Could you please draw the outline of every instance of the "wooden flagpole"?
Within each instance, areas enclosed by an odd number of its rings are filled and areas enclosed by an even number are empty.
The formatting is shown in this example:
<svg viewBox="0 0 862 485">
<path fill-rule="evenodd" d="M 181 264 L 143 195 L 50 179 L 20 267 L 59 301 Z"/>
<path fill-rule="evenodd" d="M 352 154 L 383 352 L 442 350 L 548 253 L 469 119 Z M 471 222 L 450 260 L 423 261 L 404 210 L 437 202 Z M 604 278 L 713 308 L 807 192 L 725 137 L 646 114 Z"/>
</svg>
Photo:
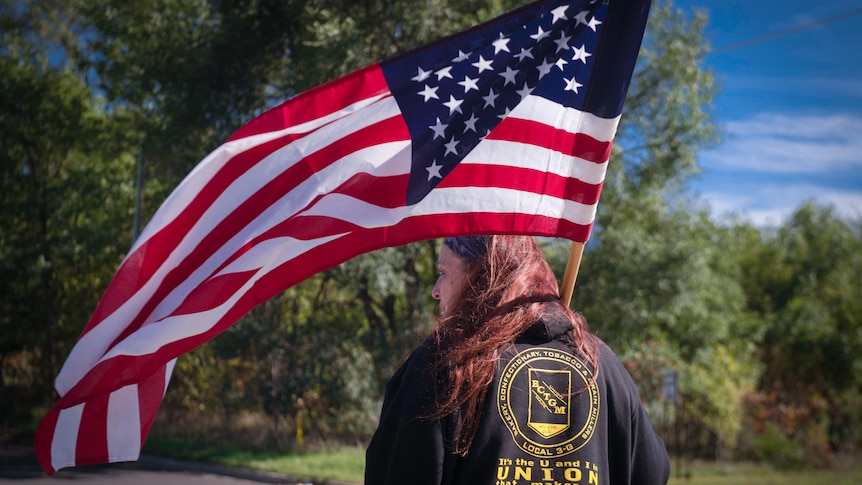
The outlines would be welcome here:
<svg viewBox="0 0 862 485">
<path fill-rule="evenodd" d="M 566 307 L 570 306 L 572 296 L 584 249 L 585 243 L 573 241 L 570 250 L 569 256 L 566 267 L 561 286 L 560 296 Z"/>
</svg>

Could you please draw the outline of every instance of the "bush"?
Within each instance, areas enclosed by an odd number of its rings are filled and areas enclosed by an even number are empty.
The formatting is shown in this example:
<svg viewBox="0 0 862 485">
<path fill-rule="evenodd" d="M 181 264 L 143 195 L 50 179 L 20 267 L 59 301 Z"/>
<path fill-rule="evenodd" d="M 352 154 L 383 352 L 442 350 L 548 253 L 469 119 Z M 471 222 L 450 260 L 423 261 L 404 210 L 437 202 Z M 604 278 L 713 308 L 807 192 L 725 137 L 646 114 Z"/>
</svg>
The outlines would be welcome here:
<svg viewBox="0 0 862 485">
<path fill-rule="evenodd" d="M 764 432 L 757 436 L 754 440 L 753 445 L 754 453 L 759 460 L 765 462 L 778 469 L 787 469 L 796 470 L 806 468 L 807 464 L 803 451 L 792 438 L 786 435 L 776 423 L 766 423 Z"/>
<path fill-rule="evenodd" d="M 834 455 L 829 445 L 829 428 L 831 420 L 824 401 L 816 395 L 811 395 L 804 402 L 794 403 L 784 402 L 776 393 L 767 394 L 762 392 L 749 395 L 746 400 L 746 416 L 749 421 L 747 428 L 749 434 L 745 438 L 754 457 L 779 469 L 826 468 L 832 465 Z"/>
</svg>

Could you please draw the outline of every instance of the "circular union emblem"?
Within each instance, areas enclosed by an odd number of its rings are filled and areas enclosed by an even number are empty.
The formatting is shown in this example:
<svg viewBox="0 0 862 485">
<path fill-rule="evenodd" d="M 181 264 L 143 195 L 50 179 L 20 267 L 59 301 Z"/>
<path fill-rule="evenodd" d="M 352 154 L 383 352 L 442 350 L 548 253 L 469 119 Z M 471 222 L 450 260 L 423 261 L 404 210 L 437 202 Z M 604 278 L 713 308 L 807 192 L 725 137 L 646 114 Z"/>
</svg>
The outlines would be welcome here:
<svg viewBox="0 0 862 485">
<path fill-rule="evenodd" d="M 549 348 L 533 348 L 521 352 L 514 356 L 503 370 L 497 390 L 497 404 L 499 415 L 509 430 L 514 441 L 521 450 L 536 457 L 560 457 L 571 453 L 583 447 L 593 435 L 600 407 L 600 398 L 597 385 L 591 381 L 593 372 L 583 361 L 571 353 Z"/>
</svg>

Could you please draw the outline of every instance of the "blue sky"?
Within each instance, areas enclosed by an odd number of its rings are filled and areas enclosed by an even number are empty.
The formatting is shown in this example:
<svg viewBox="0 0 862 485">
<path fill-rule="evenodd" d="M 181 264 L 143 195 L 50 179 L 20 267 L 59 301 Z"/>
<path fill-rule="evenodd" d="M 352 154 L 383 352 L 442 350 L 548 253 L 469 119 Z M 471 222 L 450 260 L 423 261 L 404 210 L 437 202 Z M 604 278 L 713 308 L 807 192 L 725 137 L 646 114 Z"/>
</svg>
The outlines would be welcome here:
<svg viewBox="0 0 862 485">
<path fill-rule="evenodd" d="M 713 71 L 722 87 L 712 109 L 714 120 L 724 132 L 722 144 L 698 153 L 698 161 L 704 172 L 690 184 L 690 189 L 708 203 L 714 216 L 735 213 L 758 224 L 770 225 L 779 224 L 806 200 L 834 206 L 838 214 L 849 219 L 862 220 L 862 1 L 856 0 L 675 0 L 674 5 L 685 10 L 696 8 L 706 11 L 710 19 L 706 33 L 714 52 L 704 62 Z M 838 16 L 843 18 L 817 25 L 810 25 Z M 775 37 L 733 47 L 766 36 Z"/>
</svg>

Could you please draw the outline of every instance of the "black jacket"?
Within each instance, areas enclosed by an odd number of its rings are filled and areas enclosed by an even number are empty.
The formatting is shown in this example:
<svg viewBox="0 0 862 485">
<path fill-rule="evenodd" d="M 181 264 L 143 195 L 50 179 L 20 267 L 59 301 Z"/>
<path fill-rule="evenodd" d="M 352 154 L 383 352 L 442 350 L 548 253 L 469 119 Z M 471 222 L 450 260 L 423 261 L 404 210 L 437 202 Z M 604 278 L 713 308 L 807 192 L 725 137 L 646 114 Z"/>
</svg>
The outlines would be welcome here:
<svg viewBox="0 0 862 485">
<path fill-rule="evenodd" d="M 365 485 L 516 484 L 665 484 L 669 475 L 669 460 L 663 442 L 654 432 L 632 379 L 610 348 L 600 341 L 598 380 L 585 390 L 593 371 L 560 340 L 570 328 L 568 320 L 560 316 L 546 316 L 517 341 L 501 358 L 488 396 L 478 432 L 466 458 L 448 452 L 458 421 L 457 415 L 438 420 L 424 419 L 434 400 L 429 371 L 432 358 L 428 344 L 419 346 L 387 383 L 379 427 L 367 449 Z"/>
</svg>

